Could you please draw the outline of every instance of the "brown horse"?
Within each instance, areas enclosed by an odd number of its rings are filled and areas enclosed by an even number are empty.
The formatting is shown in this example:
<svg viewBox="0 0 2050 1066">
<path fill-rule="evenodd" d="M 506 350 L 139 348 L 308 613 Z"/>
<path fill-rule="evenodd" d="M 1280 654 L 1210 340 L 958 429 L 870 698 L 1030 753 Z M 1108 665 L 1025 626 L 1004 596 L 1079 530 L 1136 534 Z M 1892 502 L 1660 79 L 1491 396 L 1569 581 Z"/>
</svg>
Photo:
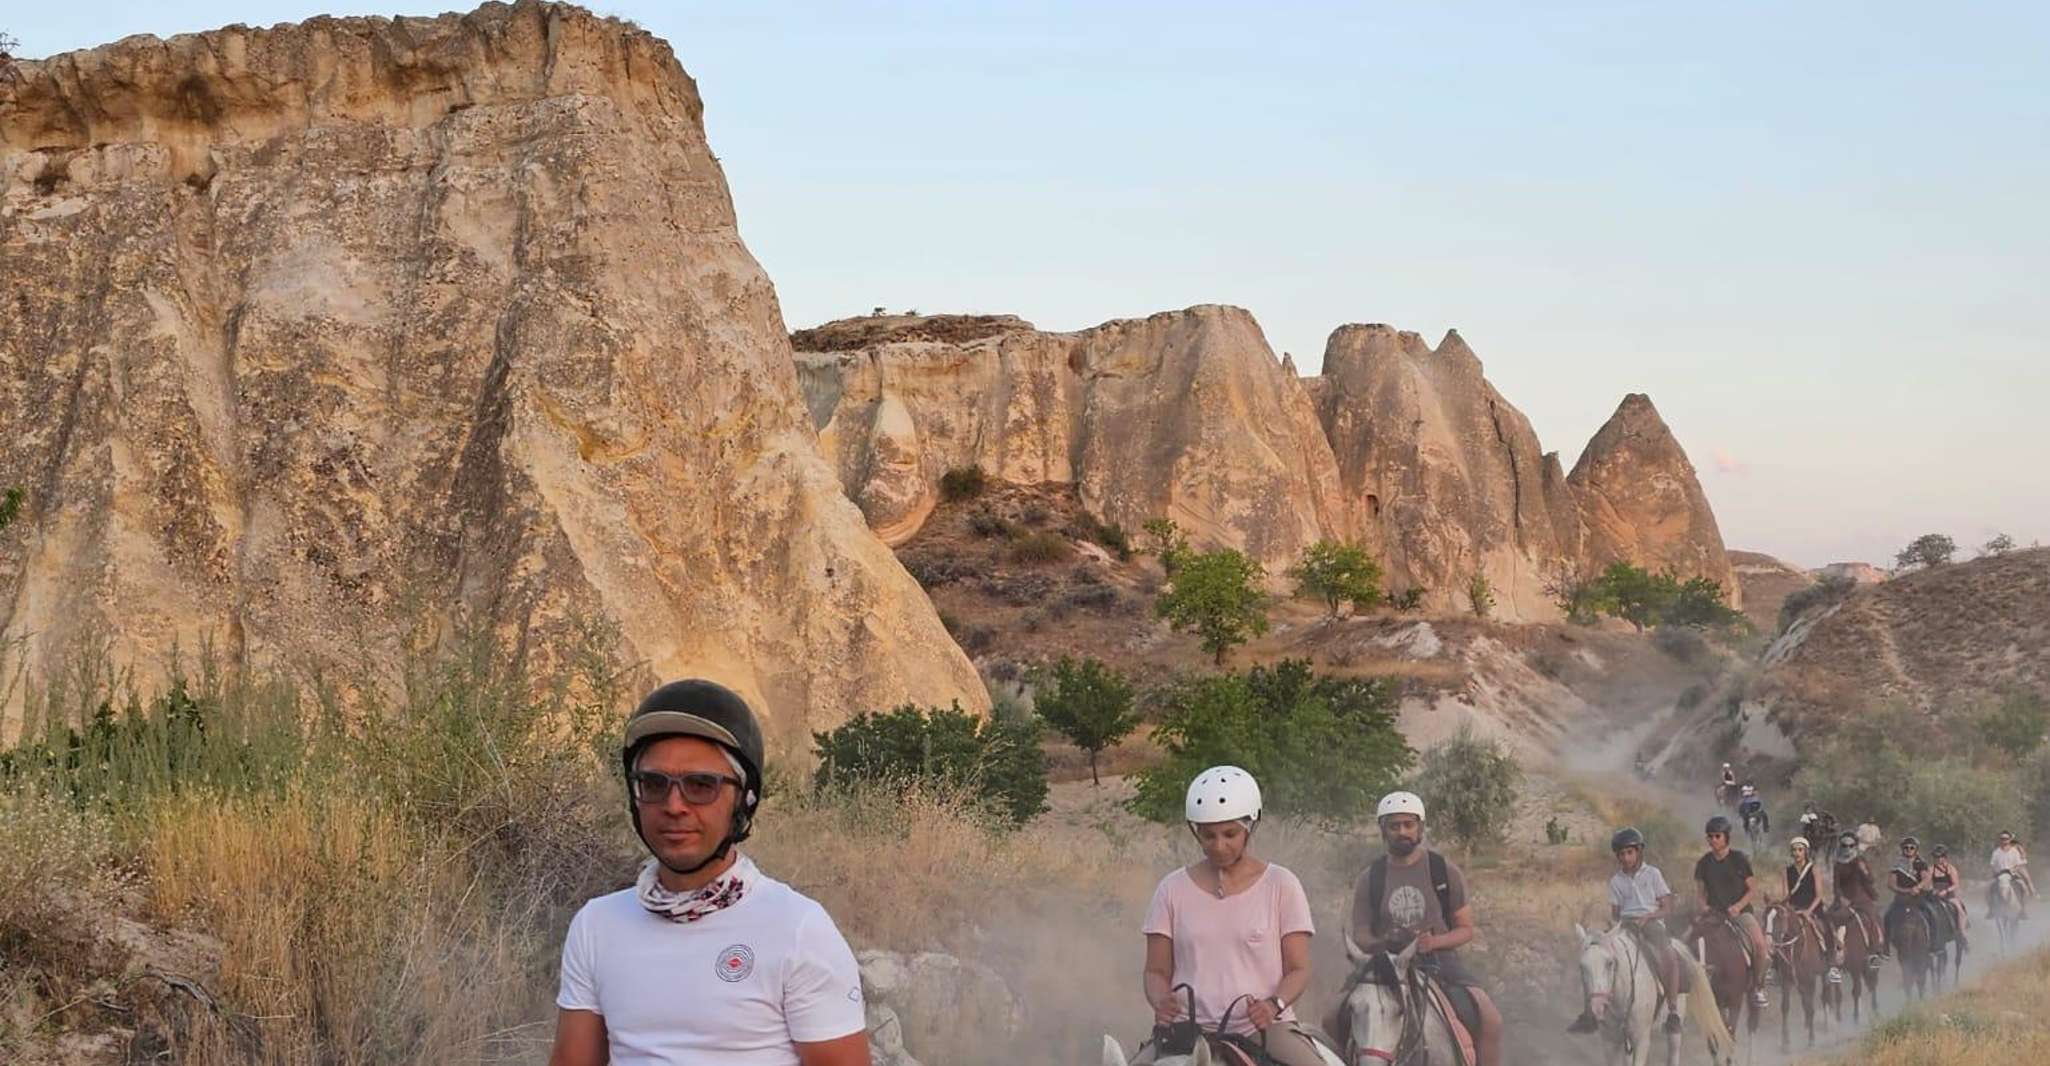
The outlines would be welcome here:
<svg viewBox="0 0 2050 1066">
<path fill-rule="evenodd" d="M 1688 940 L 1707 972 L 1716 1003 L 1727 1027 L 1734 1033 L 1739 1016 L 1749 1015 L 1745 1031 L 1755 1035 L 1760 1023 L 1760 1009 L 1752 1003 L 1753 973 L 1747 938 L 1728 915 L 1711 907 L 1699 912 L 1689 927 Z M 1766 965 L 1768 960 L 1758 960 L 1758 965 Z"/>
<path fill-rule="evenodd" d="M 1918 999 L 1927 998 L 1932 974 L 1936 967 L 1933 943 L 1937 936 L 1928 917 L 1920 907 L 1910 905 L 1894 927 L 1891 946 L 1900 966 L 1905 997 Z"/>
<path fill-rule="evenodd" d="M 1824 939 L 1827 935 L 1820 924 L 1808 915 L 1796 912 L 1785 901 L 1770 904 L 1765 913 L 1765 931 L 1775 950 L 1774 963 L 1781 975 L 1782 1051 L 1790 1049 L 1790 1016 L 1795 992 L 1799 992 L 1809 1047 L 1815 1043 L 1815 1014 L 1817 987 L 1828 964 L 1828 950 Z"/>
<path fill-rule="evenodd" d="M 1868 911 L 1857 910 L 1841 904 L 1826 913 L 1838 947 L 1844 982 L 1850 986 L 1853 1024 L 1861 1021 L 1862 1002 L 1868 990 L 1876 1013 L 1879 1009 L 1877 960 L 1874 954 L 1879 928 L 1879 919 Z M 1824 1002 L 1832 1008 L 1835 1021 L 1840 1025 L 1843 1019 L 1841 985 L 1826 985 Z"/>
</svg>

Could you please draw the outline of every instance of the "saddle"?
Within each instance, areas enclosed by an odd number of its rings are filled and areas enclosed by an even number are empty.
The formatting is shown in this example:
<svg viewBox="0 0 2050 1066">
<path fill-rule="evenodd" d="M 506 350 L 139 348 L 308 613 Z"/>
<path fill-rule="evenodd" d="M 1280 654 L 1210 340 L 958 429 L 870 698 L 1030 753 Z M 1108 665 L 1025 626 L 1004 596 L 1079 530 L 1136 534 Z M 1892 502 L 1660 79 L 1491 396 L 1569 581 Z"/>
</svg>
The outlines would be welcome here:
<svg viewBox="0 0 2050 1066">
<path fill-rule="evenodd" d="M 1750 938 L 1736 920 L 1720 910 L 1708 910 L 1694 920 L 1689 929 L 1694 935 L 1705 938 L 1708 933 L 1718 929 L 1726 930 L 1734 940 L 1747 964 L 1747 972 L 1754 973 L 1768 962 L 1757 958 Z"/>
</svg>

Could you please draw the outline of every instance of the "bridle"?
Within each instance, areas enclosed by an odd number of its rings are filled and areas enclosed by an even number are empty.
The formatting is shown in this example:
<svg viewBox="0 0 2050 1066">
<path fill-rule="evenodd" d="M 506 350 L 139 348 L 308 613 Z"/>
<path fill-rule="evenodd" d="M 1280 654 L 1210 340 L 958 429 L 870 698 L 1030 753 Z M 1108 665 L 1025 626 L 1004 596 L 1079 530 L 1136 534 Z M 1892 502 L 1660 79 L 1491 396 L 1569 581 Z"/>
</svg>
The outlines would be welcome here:
<svg viewBox="0 0 2050 1066">
<path fill-rule="evenodd" d="M 1413 957 L 1406 960 L 1386 951 L 1363 960 L 1355 976 L 1359 985 L 1371 984 L 1391 990 L 1400 1006 L 1401 1028 L 1393 1050 L 1361 1046 L 1356 1028 L 1348 1034 L 1347 1060 L 1356 1064 L 1364 1057 L 1399 1066 L 1429 1062 L 1426 1022 L 1430 1008 L 1430 995 L 1426 974 L 1420 971 Z M 1384 961 L 1395 978 L 1393 986 L 1374 980 L 1376 965 Z M 1452 1050 L 1454 1066 L 1466 1066 L 1463 1052 L 1455 1041 Z"/>
<path fill-rule="evenodd" d="M 1602 1019 L 1604 1026 L 1621 1035 L 1626 1051 L 1634 1052 L 1634 1042 L 1629 1031 L 1629 1019 L 1634 1014 L 1638 970 L 1643 961 L 1642 945 L 1627 942 L 1632 937 L 1620 923 L 1588 942 L 1589 950 L 1598 946 L 1607 954 L 1611 964 L 1604 972 L 1610 987 L 1598 991 L 1591 987 L 1587 991 L 1589 1009 Z M 1612 1004 L 1620 1009 L 1612 1014 L 1606 1008 Z M 1623 972 L 1625 959 L 1627 957 L 1627 973 Z M 1594 1012 L 1595 1006 L 1602 1006 L 1602 1011 Z M 1627 989 L 1619 994 L 1618 985 Z"/>
</svg>

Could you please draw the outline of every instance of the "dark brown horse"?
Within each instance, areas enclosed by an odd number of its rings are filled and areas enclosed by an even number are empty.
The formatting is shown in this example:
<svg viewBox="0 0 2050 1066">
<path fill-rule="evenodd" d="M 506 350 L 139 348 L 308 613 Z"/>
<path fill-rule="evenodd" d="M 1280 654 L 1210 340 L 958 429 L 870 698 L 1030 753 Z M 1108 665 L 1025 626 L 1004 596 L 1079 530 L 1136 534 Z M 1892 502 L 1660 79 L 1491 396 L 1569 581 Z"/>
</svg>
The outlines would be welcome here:
<svg viewBox="0 0 2050 1066">
<path fill-rule="evenodd" d="M 1774 963 L 1781 977 L 1782 1051 L 1790 1048 L 1790 1017 L 1794 996 L 1798 992 L 1804 1015 L 1808 1044 L 1812 1047 L 1815 1041 L 1815 1017 L 1818 986 L 1828 965 L 1828 949 L 1823 937 L 1828 935 L 1817 921 L 1779 901 L 1769 906 L 1765 914 L 1766 933 L 1775 950 Z"/>
<path fill-rule="evenodd" d="M 1934 942 L 1937 936 L 1928 916 L 1919 906 L 1909 906 L 1893 926 L 1891 948 L 1900 965 L 1905 997 L 1918 999 L 1927 998 L 1932 974 L 1936 964 Z"/>
<path fill-rule="evenodd" d="M 1727 1027 L 1734 1033 L 1740 1016 L 1748 1015 L 1746 1031 L 1755 1035 L 1760 1023 L 1760 1010 L 1751 1001 L 1753 982 L 1752 961 L 1746 947 L 1747 939 L 1733 919 L 1720 910 L 1710 908 L 1699 912 L 1689 928 L 1688 944 L 1705 967 L 1718 1009 Z M 1769 960 L 1758 960 L 1760 966 Z"/>
<path fill-rule="evenodd" d="M 1843 981 L 1850 986 L 1853 1024 L 1861 1021 L 1862 1002 L 1868 990 L 1876 1013 L 1879 1008 L 1877 981 L 1879 971 L 1874 954 L 1880 926 L 1878 917 L 1867 911 L 1855 911 L 1849 906 L 1840 905 L 1827 913 L 1839 950 Z M 1841 1025 L 1843 992 L 1841 985 L 1827 985 L 1825 989 L 1825 1003 L 1832 1009 L 1835 1021 Z"/>
</svg>

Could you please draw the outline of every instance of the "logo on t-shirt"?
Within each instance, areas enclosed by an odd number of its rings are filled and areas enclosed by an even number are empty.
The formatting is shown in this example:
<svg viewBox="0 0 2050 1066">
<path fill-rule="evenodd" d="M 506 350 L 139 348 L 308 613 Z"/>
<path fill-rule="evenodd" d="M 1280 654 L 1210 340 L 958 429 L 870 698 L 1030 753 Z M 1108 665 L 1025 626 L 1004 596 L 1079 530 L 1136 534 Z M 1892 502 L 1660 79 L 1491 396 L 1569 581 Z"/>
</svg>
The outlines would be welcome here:
<svg viewBox="0 0 2050 1066">
<path fill-rule="evenodd" d="M 715 972 L 721 980 L 731 983 L 736 983 L 745 979 L 752 973 L 755 962 L 754 952 L 746 945 L 737 944 L 724 949 L 718 956 L 715 965 Z"/>
<path fill-rule="evenodd" d="M 1389 916 L 1397 928 L 1412 929 L 1421 925 L 1427 913 L 1427 902 L 1422 892 L 1414 886 L 1403 885 L 1394 889 L 1388 897 L 1387 908 Z"/>
</svg>

